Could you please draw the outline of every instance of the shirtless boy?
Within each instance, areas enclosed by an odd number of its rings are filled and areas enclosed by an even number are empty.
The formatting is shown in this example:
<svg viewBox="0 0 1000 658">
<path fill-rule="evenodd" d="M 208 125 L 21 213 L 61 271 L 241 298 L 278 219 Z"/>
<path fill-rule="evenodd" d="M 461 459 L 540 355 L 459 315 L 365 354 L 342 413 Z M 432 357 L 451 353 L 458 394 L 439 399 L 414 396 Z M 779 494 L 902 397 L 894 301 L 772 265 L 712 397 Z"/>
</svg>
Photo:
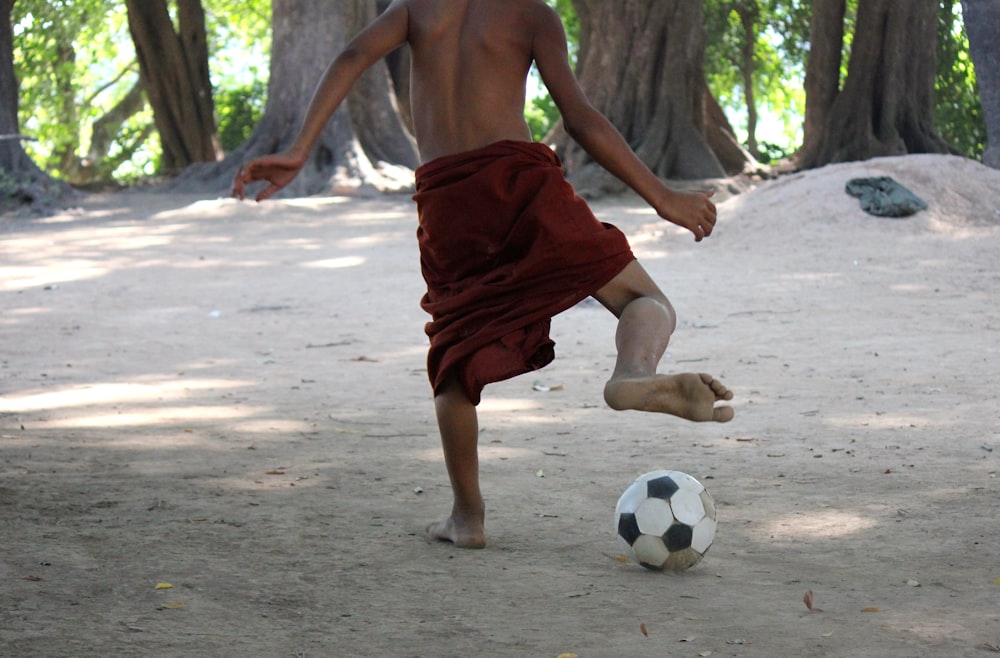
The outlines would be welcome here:
<svg viewBox="0 0 1000 658">
<path fill-rule="evenodd" d="M 254 159 L 237 173 L 232 193 L 243 200 L 247 183 L 263 180 L 270 182 L 255 198 L 265 200 L 290 182 L 303 167 L 320 132 L 362 73 L 372 64 L 406 42 L 412 49 L 412 109 L 421 165 L 416 174 L 421 262 L 429 292 L 420 303 L 434 318 L 426 327 L 432 344 L 428 364 L 446 464 L 455 498 L 450 516 L 427 527 L 429 536 L 469 548 L 485 547 L 484 504 L 479 485 L 477 409 L 483 385 L 540 367 L 552 360 L 547 320 L 590 295 L 617 316 L 617 362 L 603 393 L 609 407 L 665 413 L 694 421 L 728 422 L 735 415 L 731 406 L 716 404 L 733 398 L 730 390 L 706 373 L 657 374 L 656 369 L 677 321 L 670 302 L 631 254 L 624 236 L 614 227 L 598 223 L 564 180 L 558 161 L 547 147 L 533 143 L 523 115 L 526 77 L 533 61 L 561 114 L 566 131 L 601 165 L 639 194 L 663 219 L 690 230 L 697 242 L 711 235 L 717 217 L 710 193 L 670 191 L 635 155 L 618 132 L 586 99 L 569 65 L 565 32 L 557 14 L 541 0 L 396 0 L 334 59 L 321 79 L 297 139 L 286 153 Z M 518 313 L 532 315 L 518 322 Z"/>
</svg>

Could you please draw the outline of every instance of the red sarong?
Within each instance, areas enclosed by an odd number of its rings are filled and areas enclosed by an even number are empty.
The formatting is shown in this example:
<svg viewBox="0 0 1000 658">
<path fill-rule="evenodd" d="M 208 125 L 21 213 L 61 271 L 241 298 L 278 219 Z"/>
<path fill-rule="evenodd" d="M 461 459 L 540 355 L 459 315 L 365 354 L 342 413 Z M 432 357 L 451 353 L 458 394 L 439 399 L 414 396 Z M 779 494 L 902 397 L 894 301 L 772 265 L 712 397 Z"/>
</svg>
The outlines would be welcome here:
<svg viewBox="0 0 1000 658">
<path fill-rule="evenodd" d="M 428 375 L 436 393 L 452 371 L 456 372 L 471 402 L 478 405 L 483 386 L 543 367 L 554 359 L 554 342 L 548 337 L 551 318 L 598 291 L 634 259 L 626 238 L 616 227 L 599 222 L 565 179 L 559 159 L 548 146 L 531 142 L 503 141 L 473 151 L 442 157 L 416 169 L 416 195 L 419 219 L 418 237 L 422 271 L 428 289 L 420 304 L 433 318 L 424 328 L 430 340 Z"/>
</svg>

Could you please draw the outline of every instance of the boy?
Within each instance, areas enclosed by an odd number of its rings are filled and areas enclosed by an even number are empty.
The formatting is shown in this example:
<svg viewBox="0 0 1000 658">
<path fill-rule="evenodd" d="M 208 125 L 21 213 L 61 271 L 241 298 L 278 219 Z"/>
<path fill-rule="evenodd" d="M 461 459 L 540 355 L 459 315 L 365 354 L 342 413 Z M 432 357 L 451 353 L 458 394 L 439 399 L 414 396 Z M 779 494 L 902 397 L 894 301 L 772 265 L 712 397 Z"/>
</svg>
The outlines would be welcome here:
<svg viewBox="0 0 1000 658">
<path fill-rule="evenodd" d="M 412 50 L 412 100 L 415 134 L 422 164 L 416 172 L 421 266 L 429 289 L 420 304 L 433 316 L 426 329 L 431 342 L 428 365 L 446 464 L 455 498 L 450 516 L 427 527 L 429 536 L 469 548 L 485 547 L 484 504 L 479 488 L 477 403 L 484 385 L 544 366 L 554 357 L 548 331 L 551 317 L 591 295 L 618 317 L 616 366 L 603 392 L 609 407 L 665 413 L 695 421 L 730 421 L 734 410 L 715 403 L 733 398 L 730 390 L 707 374 L 659 375 L 655 371 L 677 322 L 671 303 L 634 258 L 623 235 L 614 227 L 599 223 L 565 181 L 558 160 L 548 147 L 533 143 L 523 116 L 526 77 L 533 61 L 562 116 L 566 131 L 600 164 L 631 187 L 665 219 L 691 231 L 698 242 L 711 234 L 717 218 L 711 194 L 671 192 L 636 156 L 615 128 L 588 103 L 569 66 L 565 33 L 558 15 L 541 0 L 398 0 L 351 41 L 322 77 L 296 141 L 287 153 L 259 158 L 242 167 L 234 179 L 233 194 L 243 200 L 246 184 L 263 179 L 270 183 L 255 199 L 264 200 L 289 183 L 301 169 L 323 127 L 365 69 L 405 42 Z"/>
</svg>

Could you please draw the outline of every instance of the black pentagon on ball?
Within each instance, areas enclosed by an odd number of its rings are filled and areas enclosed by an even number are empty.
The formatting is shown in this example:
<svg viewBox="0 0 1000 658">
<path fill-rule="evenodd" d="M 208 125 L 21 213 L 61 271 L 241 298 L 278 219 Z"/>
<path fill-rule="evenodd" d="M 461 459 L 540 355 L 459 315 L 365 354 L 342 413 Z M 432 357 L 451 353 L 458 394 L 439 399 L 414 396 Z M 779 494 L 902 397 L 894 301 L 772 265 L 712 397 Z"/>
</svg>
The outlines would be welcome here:
<svg viewBox="0 0 1000 658">
<path fill-rule="evenodd" d="M 689 525 L 675 523 L 668 529 L 663 538 L 669 552 L 677 552 L 689 548 L 692 542 L 693 530 Z"/>
<path fill-rule="evenodd" d="M 641 534 L 637 522 L 636 517 L 634 513 L 623 513 L 619 516 L 618 525 L 618 534 L 631 546 Z"/>
<path fill-rule="evenodd" d="M 675 492 L 679 490 L 679 486 L 670 476 L 662 476 L 647 481 L 647 495 L 651 498 L 659 498 L 665 500 L 669 500 Z"/>
</svg>

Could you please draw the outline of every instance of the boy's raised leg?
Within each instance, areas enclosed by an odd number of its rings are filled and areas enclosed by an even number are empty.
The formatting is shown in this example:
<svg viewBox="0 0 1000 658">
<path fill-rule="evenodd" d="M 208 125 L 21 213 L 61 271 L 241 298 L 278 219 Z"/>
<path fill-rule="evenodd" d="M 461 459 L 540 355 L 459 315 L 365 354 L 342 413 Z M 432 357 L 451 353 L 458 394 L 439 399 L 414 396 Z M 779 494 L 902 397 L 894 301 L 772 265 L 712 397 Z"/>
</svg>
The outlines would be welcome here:
<svg viewBox="0 0 1000 658">
<path fill-rule="evenodd" d="M 428 525 L 426 531 L 431 538 L 452 542 L 462 548 L 483 548 L 486 543 L 484 524 L 484 504 L 479 485 L 478 460 L 478 421 L 476 408 L 465 394 L 457 379 L 451 378 L 435 396 L 435 407 L 446 464 L 454 496 L 453 508 L 450 516 L 445 519 Z"/>
<path fill-rule="evenodd" d="M 614 410 L 630 409 L 671 414 L 688 420 L 726 422 L 733 418 L 734 412 L 730 406 L 715 407 L 716 402 L 732 399 L 733 393 L 719 381 L 704 373 L 657 374 L 656 369 L 663 355 L 676 324 L 675 314 L 669 301 L 636 260 L 594 296 L 619 317 L 616 339 L 618 354 L 615 369 L 604 390 L 605 400 Z"/>
</svg>

